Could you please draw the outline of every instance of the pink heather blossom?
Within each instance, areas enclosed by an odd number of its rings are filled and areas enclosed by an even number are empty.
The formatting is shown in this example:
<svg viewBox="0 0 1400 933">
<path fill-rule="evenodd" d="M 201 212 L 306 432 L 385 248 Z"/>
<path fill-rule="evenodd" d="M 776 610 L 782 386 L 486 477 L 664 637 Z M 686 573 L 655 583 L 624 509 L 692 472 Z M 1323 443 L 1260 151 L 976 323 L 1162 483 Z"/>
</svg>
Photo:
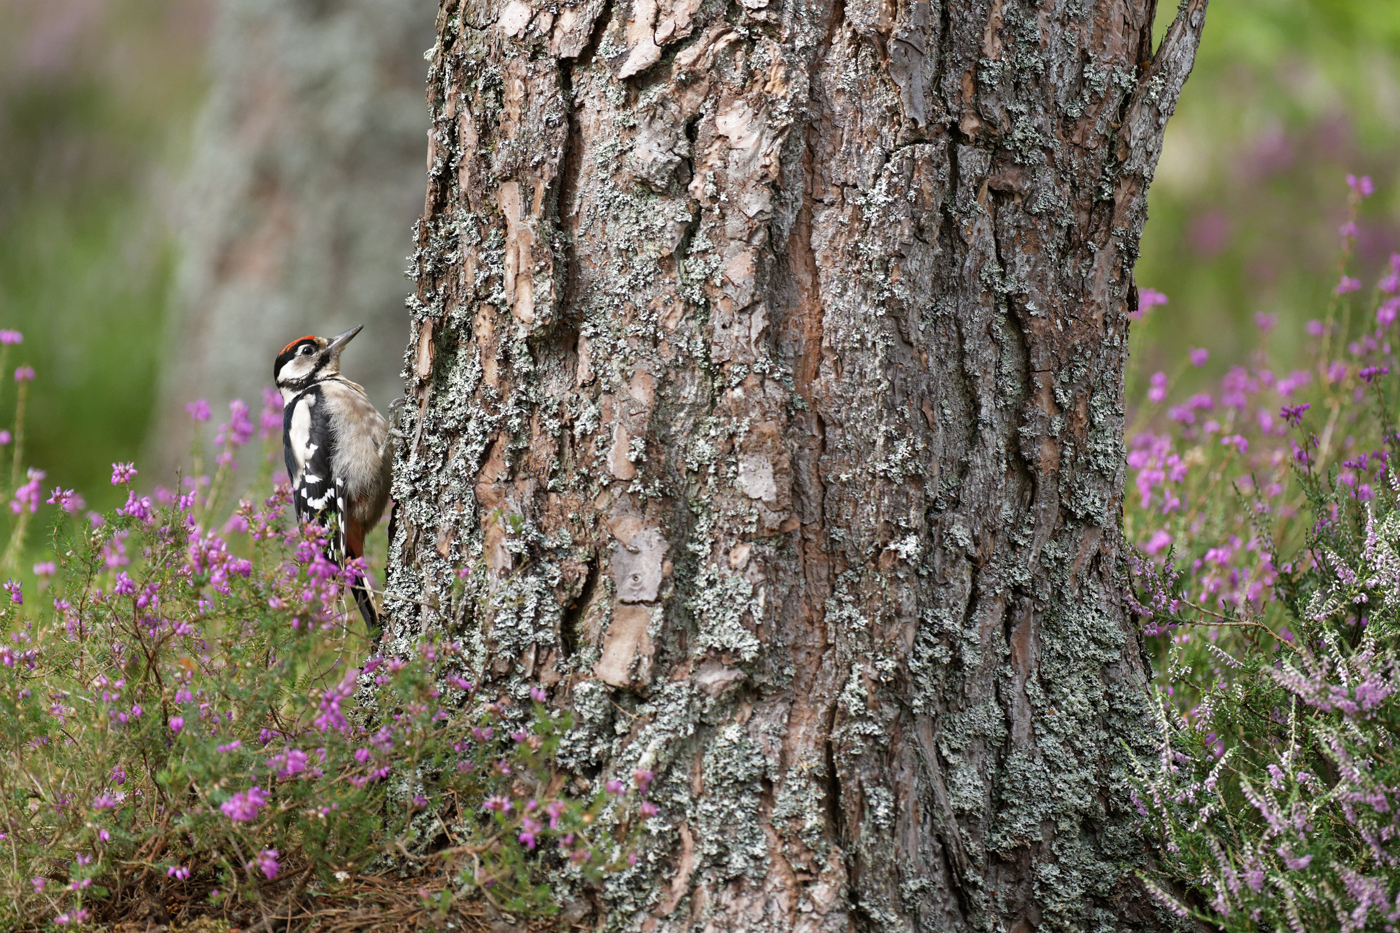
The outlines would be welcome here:
<svg viewBox="0 0 1400 933">
<path fill-rule="evenodd" d="M 48 577 L 53 576 L 56 572 L 56 564 L 52 561 L 44 561 L 33 564 L 33 572 L 36 576 L 43 577 Z"/>
<path fill-rule="evenodd" d="M 190 876 L 190 871 L 188 867 L 180 865 L 178 866 L 172 866 L 167 869 L 167 876 L 179 880 L 187 880 Z"/>
<path fill-rule="evenodd" d="M 1389 260 L 1387 273 L 1377 282 L 1377 289 L 1384 294 L 1393 294 L 1400 286 L 1400 254 L 1392 253 Z"/>
<path fill-rule="evenodd" d="M 493 812 L 506 813 L 510 812 L 513 808 L 513 804 L 508 798 L 501 796 L 489 796 L 483 804 L 483 809 Z"/>
<path fill-rule="evenodd" d="M 84 508 L 86 504 L 82 496 L 71 489 L 65 490 L 56 486 L 46 504 L 57 505 L 70 514 L 76 514 Z"/>
<path fill-rule="evenodd" d="M 1389 298 L 1381 303 L 1378 307 L 1376 313 L 1377 322 L 1382 327 L 1388 327 L 1395 322 L 1400 311 L 1400 298 Z"/>
<path fill-rule="evenodd" d="M 1139 289 L 1138 296 L 1138 308 L 1134 311 L 1130 312 L 1129 317 L 1134 320 L 1140 319 L 1148 313 L 1157 305 L 1163 305 L 1168 303 L 1168 299 L 1165 294 L 1150 288 Z"/>
<path fill-rule="evenodd" d="M 639 807 L 639 814 L 646 819 L 657 814 L 658 808 L 650 801 L 643 801 Z"/>
<path fill-rule="evenodd" d="M 262 849 L 255 860 L 249 862 L 245 867 L 251 870 L 255 867 L 262 871 L 268 880 L 276 879 L 279 871 L 279 852 L 274 849 Z"/>
<path fill-rule="evenodd" d="M 232 742 L 218 746 L 216 750 L 221 753 L 225 753 L 233 751 L 241 747 L 241 740 L 235 740 Z"/>
<path fill-rule="evenodd" d="M 257 818 L 259 811 L 267 802 L 265 796 L 259 786 L 255 785 L 247 791 L 235 794 L 227 801 L 222 804 L 220 808 L 233 822 L 252 822 Z"/>
<path fill-rule="evenodd" d="M 172 733 L 177 735 L 183 730 L 185 723 L 184 718 L 180 716 L 175 716 L 170 718 L 168 725 Z"/>
<path fill-rule="evenodd" d="M 1273 314 L 1262 312 L 1256 312 L 1254 318 L 1256 325 L 1261 332 L 1266 335 L 1276 326 L 1278 318 L 1277 314 Z"/>
<path fill-rule="evenodd" d="M 1150 387 L 1148 393 L 1149 400 L 1155 403 L 1160 403 L 1166 398 L 1168 386 L 1168 381 L 1165 373 L 1160 371 L 1153 374 L 1150 378 Z"/>
<path fill-rule="evenodd" d="M 119 514 L 124 514 L 144 522 L 149 521 L 152 516 L 152 504 L 149 497 L 139 497 L 131 490 L 126 504 L 117 510 Z"/>
<path fill-rule="evenodd" d="M 112 470 L 111 485 L 119 485 L 130 482 L 138 473 L 132 462 L 125 463 L 112 463 Z"/>
<path fill-rule="evenodd" d="M 21 584 L 12 580 L 5 583 L 3 587 L 10 595 L 13 604 L 23 605 L 23 597 Z"/>
<path fill-rule="evenodd" d="M 16 330 L 0 330 L 0 344 L 7 345 L 20 344 L 23 340 L 22 333 Z"/>
<path fill-rule="evenodd" d="M 537 820 L 527 816 L 522 819 L 522 830 L 518 836 L 518 840 L 528 849 L 533 850 L 537 843 L 537 836 L 543 827 L 541 823 Z"/>
<path fill-rule="evenodd" d="M 1359 290 L 1362 285 L 1358 279 L 1344 275 L 1342 275 L 1340 281 L 1334 289 L 1334 294 L 1339 296 Z"/>
<path fill-rule="evenodd" d="M 211 417 L 211 410 L 207 401 L 203 397 L 196 400 L 185 405 L 185 409 L 194 421 L 199 423 L 207 422 Z"/>
<path fill-rule="evenodd" d="M 1325 327 L 1321 321 L 1314 319 L 1307 322 L 1305 326 L 1305 330 L 1308 335 L 1314 337 L 1321 337 L 1325 332 Z"/>
<path fill-rule="evenodd" d="M 1354 193 L 1363 198 L 1370 197 L 1374 192 L 1374 185 L 1371 177 L 1365 175 L 1358 177 L 1349 173 L 1346 177 L 1347 184 Z"/>
<path fill-rule="evenodd" d="M 15 370 L 14 377 L 15 381 L 21 383 L 31 381 L 35 378 L 36 374 L 32 367 L 26 365 L 20 367 Z"/>
<path fill-rule="evenodd" d="M 93 810 L 102 811 L 116 809 L 121 803 L 124 798 L 124 793 L 110 793 L 104 792 L 93 799 Z"/>
<path fill-rule="evenodd" d="M 263 407 L 261 411 L 259 435 L 261 439 L 266 440 L 280 436 L 284 422 L 284 401 L 279 391 L 274 388 L 264 387 L 262 391 L 263 401 Z"/>
<path fill-rule="evenodd" d="M 605 787 L 606 792 L 612 794 L 617 795 L 622 794 L 625 790 L 625 785 L 620 781 L 615 779 L 611 779 L 606 782 Z"/>
<path fill-rule="evenodd" d="M 1357 237 L 1357 229 L 1354 222 L 1348 220 L 1338 227 L 1338 235 L 1343 239 L 1351 239 Z"/>
<path fill-rule="evenodd" d="M 322 733 L 331 730 L 344 733 L 349 725 L 340 708 L 341 702 L 353 694 L 359 670 L 351 668 L 347 673 L 341 684 L 326 691 L 321 695 L 319 715 L 312 722 Z"/>
<path fill-rule="evenodd" d="M 292 748 L 278 754 L 267 760 L 267 766 L 276 770 L 278 778 L 282 780 L 288 780 L 307 769 L 308 757 L 306 753 L 298 749 Z"/>
<path fill-rule="evenodd" d="M 41 482 L 46 474 L 42 471 L 31 468 L 28 471 L 29 482 L 15 490 L 14 497 L 10 504 L 12 512 L 17 515 L 22 513 L 27 505 L 31 514 L 37 513 L 41 498 Z"/>
<path fill-rule="evenodd" d="M 235 399 L 230 402 L 230 422 L 220 425 L 215 444 L 221 446 L 227 444 L 233 447 L 240 447 L 247 443 L 255 430 L 249 416 L 249 409 L 246 403 L 241 399 Z"/>
<path fill-rule="evenodd" d="M 1189 351 L 1189 355 L 1192 365 L 1199 367 L 1204 365 L 1207 361 L 1209 357 L 1209 351 L 1204 348 L 1196 348 Z"/>
<path fill-rule="evenodd" d="M 1143 551 L 1152 556 L 1155 556 L 1172 544 L 1173 538 L 1166 530 L 1158 528 L 1143 546 Z"/>
<path fill-rule="evenodd" d="M 544 688 L 537 686 L 530 687 L 530 697 L 536 702 L 544 702 L 547 698 L 547 693 Z"/>
</svg>

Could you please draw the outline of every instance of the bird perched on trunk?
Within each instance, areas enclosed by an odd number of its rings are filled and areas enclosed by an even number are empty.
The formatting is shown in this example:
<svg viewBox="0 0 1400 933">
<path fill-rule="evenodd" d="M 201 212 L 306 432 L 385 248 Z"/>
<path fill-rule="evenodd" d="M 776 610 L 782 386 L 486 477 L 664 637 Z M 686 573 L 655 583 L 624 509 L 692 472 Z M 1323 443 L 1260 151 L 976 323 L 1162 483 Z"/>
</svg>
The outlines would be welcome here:
<svg viewBox="0 0 1400 933">
<path fill-rule="evenodd" d="M 333 532 L 330 558 L 340 565 L 347 558 L 363 557 L 365 536 L 381 518 L 389 498 L 392 462 L 391 426 L 370 401 L 362 387 L 346 379 L 339 371 L 339 358 L 345 346 L 362 329 L 363 324 L 330 339 L 306 335 L 286 345 L 275 360 L 274 377 L 284 401 L 284 456 L 292 487 L 294 505 L 300 522 L 317 520 Z M 368 625 L 377 629 L 379 621 L 372 597 L 363 579 L 351 585 L 358 608 Z"/>
</svg>

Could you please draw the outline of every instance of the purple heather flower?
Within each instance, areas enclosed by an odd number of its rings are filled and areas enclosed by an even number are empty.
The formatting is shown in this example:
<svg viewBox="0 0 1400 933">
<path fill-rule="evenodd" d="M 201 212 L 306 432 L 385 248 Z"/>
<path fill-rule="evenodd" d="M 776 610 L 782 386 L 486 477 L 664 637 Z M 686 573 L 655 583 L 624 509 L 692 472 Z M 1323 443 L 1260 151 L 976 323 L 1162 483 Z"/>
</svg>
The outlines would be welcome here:
<svg viewBox="0 0 1400 933">
<path fill-rule="evenodd" d="M 283 410 L 284 402 L 280 392 L 276 388 L 264 387 L 262 391 L 263 399 L 263 407 L 261 413 L 259 435 L 261 439 L 265 440 L 279 436 L 283 428 L 284 420 Z"/>
<path fill-rule="evenodd" d="M 252 822 L 257 818 L 260 808 L 266 804 L 266 798 L 259 786 L 255 785 L 247 791 L 238 793 L 221 805 L 220 809 L 234 822 Z"/>
<path fill-rule="evenodd" d="M 10 595 L 12 603 L 22 605 L 23 601 L 22 588 L 21 584 L 12 580 L 7 582 L 2 586 Z"/>
<path fill-rule="evenodd" d="M 1146 288 L 1139 291 L 1139 315 L 1147 314 L 1154 306 L 1167 304 L 1169 300 L 1165 294 L 1150 288 Z"/>
<path fill-rule="evenodd" d="M 22 343 L 23 339 L 22 333 L 16 330 L 0 330 L 0 344 L 7 345 Z"/>
<path fill-rule="evenodd" d="M 180 716 L 175 716 L 170 718 L 169 723 L 169 727 L 172 732 L 173 733 L 178 735 L 183 729 L 185 724 L 184 718 Z"/>
<path fill-rule="evenodd" d="M 1150 387 L 1148 393 L 1149 400 L 1155 403 L 1159 403 L 1163 401 L 1167 395 L 1168 381 L 1165 373 L 1159 371 L 1153 374 L 1150 378 Z"/>
<path fill-rule="evenodd" d="M 14 497 L 10 504 L 12 512 L 17 515 L 22 513 L 26 505 L 32 515 L 37 512 L 41 499 L 41 482 L 46 474 L 42 471 L 31 468 L 28 471 L 29 482 L 15 490 Z"/>
<path fill-rule="evenodd" d="M 1289 425 L 1298 426 L 1301 424 L 1301 420 L 1303 413 L 1310 409 L 1310 404 L 1305 403 L 1297 406 L 1284 406 L 1281 410 L 1280 415 Z"/>
<path fill-rule="evenodd" d="M 203 397 L 196 400 L 185 405 L 185 409 L 194 421 L 199 423 L 206 422 L 210 419 L 211 415 L 210 407 L 207 401 Z"/>
<path fill-rule="evenodd" d="M 1151 556 L 1155 556 L 1173 543 L 1173 536 L 1163 529 L 1157 529 L 1143 546 L 1143 550 Z"/>
<path fill-rule="evenodd" d="M 1361 369 L 1358 374 L 1360 378 L 1369 384 L 1377 375 L 1387 375 L 1390 371 L 1388 367 L 1384 366 L 1369 366 Z"/>
<path fill-rule="evenodd" d="M 178 866 L 172 866 L 167 869 L 167 876 L 179 880 L 187 880 L 190 876 L 190 871 L 188 867 L 180 865 Z"/>
<path fill-rule="evenodd" d="M 1192 364 L 1197 367 L 1203 366 L 1207 361 L 1209 357 L 1209 351 L 1204 348 L 1196 348 L 1189 351 L 1189 356 Z"/>
<path fill-rule="evenodd" d="M 139 473 L 132 462 L 126 463 L 112 463 L 112 470 L 111 485 L 117 485 L 128 483 Z"/>
<path fill-rule="evenodd" d="M 625 790 L 625 785 L 620 781 L 615 779 L 611 779 L 606 782 L 605 787 L 606 792 L 612 794 L 617 795 L 622 794 Z"/>
<path fill-rule="evenodd" d="M 234 447 L 240 447 L 247 443 L 255 430 L 249 416 L 249 409 L 246 403 L 241 399 L 235 399 L 230 402 L 230 422 L 220 425 L 215 444 L 221 446 L 228 444 Z"/>
<path fill-rule="evenodd" d="M 489 796 L 483 804 L 483 809 L 494 812 L 505 813 L 510 812 L 513 808 L 513 804 L 508 798 L 501 796 Z"/>
<path fill-rule="evenodd" d="M 99 811 L 116 809 L 119 806 L 123 798 L 123 794 L 117 792 L 116 794 L 104 792 L 93 799 L 93 808 Z"/>
<path fill-rule="evenodd" d="M 1321 337 L 1325 332 L 1325 328 L 1323 324 L 1320 320 L 1313 319 L 1308 321 L 1305 326 L 1305 330 L 1308 335 L 1314 337 Z"/>
<path fill-rule="evenodd" d="M 152 505 L 149 497 L 139 497 L 131 490 L 126 504 L 117 510 L 119 514 L 124 514 L 144 522 L 150 520 Z"/>
<path fill-rule="evenodd" d="M 1254 318 L 1257 328 L 1264 334 L 1268 334 L 1276 326 L 1278 318 L 1277 314 L 1273 314 L 1262 312 L 1256 312 Z"/>
<path fill-rule="evenodd" d="M 1358 177 L 1349 173 L 1346 177 L 1347 184 L 1352 191 L 1363 198 L 1371 196 L 1374 192 L 1374 185 L 1371 177 L 1365 175 Z"/>
<path fill-rule="evenodd" d="M 24 382 L 31 381 L 35 378 L 36 374 L 33 368 L 27 365 L 16 368 L 14 375 L 15 382 Z"/>
<path fill-rule="evenodd" d="M 1344 295 L 1359 290 L 1362 286 L 1358 279 L 1344 275 L 1342 275 L 1339 282 L 1334 289 L 1334 294 L 1338 296 Z"/>
<path fill-rule="evenodd" d="M 263 849 L 258 854 L 256 859 L 248 863 L 246 867 L 251 870 L 255 867 L 262 871 L 267 879 L 271 880 L 276 878 L 280 869 L 278 861 L 279 855 L 278 849 Z"/>
<path fill-rule="evenodd" d="M 547 698 L 547 692 L 543 687 L 535 686 L 530 687 L 530 697 L 536 702 L 544 702 Z"/>
<path fill-rule="evenodd" d="M 651 801 L 645 800 L 639 805 L 639 812 L 642 817 L 648 818 L 657 814 L 658 808 Z"/>
<path fill-rule="evenodd" d="M 1378 306 L 1376 313 L 1377 322 L 1382 327 L 1388 327 L 1395 322 L 1400 313 L 1400 298 L 1388 298 Z"/>
</svg>

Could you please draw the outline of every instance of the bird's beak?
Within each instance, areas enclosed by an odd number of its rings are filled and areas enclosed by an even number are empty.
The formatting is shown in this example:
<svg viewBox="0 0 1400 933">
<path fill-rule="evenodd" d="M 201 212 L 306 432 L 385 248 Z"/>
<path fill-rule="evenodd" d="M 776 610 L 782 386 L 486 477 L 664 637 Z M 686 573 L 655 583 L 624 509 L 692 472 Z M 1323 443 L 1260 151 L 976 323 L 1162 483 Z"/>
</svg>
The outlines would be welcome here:
<svg viewBox="0 0 1400 933">
<path fill-rule="evenodd" d="M 331 354 L 333 358 L 337 358 L 345 346 L 362 330 L 364 325 L 357 325 L 332 339 L 325 350 Z"/>
</svg>

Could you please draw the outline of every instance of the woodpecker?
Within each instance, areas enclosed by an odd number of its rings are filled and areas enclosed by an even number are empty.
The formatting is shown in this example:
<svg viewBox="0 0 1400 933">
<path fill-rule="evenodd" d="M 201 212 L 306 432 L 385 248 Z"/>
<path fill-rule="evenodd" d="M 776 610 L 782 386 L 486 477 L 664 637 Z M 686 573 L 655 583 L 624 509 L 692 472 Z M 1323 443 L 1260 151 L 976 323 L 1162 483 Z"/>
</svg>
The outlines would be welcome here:
<svg viewBox="0 0 1400 933">
<path fill-rule="evenodd" d="M 369 400 L 363 388 L 345 378 L 338 369 L 342 349 L 363 329 L 361 324 L 331 339 L 310 335 L 287 343 L 275 360 L 274 379 L 284 401 L 284 455 L 299 521 L 316 520 L 331 530 L 334 536 L 329 555 L 339 565 L 344 559 L 363 557 L 365 537 L 383 515 L 389 498 L 393 443 L 389 424 Z M 363 579 L 351 586 L 358 608 L 372 631 L 379 628 L 378 613 Z"/>
</svg>

